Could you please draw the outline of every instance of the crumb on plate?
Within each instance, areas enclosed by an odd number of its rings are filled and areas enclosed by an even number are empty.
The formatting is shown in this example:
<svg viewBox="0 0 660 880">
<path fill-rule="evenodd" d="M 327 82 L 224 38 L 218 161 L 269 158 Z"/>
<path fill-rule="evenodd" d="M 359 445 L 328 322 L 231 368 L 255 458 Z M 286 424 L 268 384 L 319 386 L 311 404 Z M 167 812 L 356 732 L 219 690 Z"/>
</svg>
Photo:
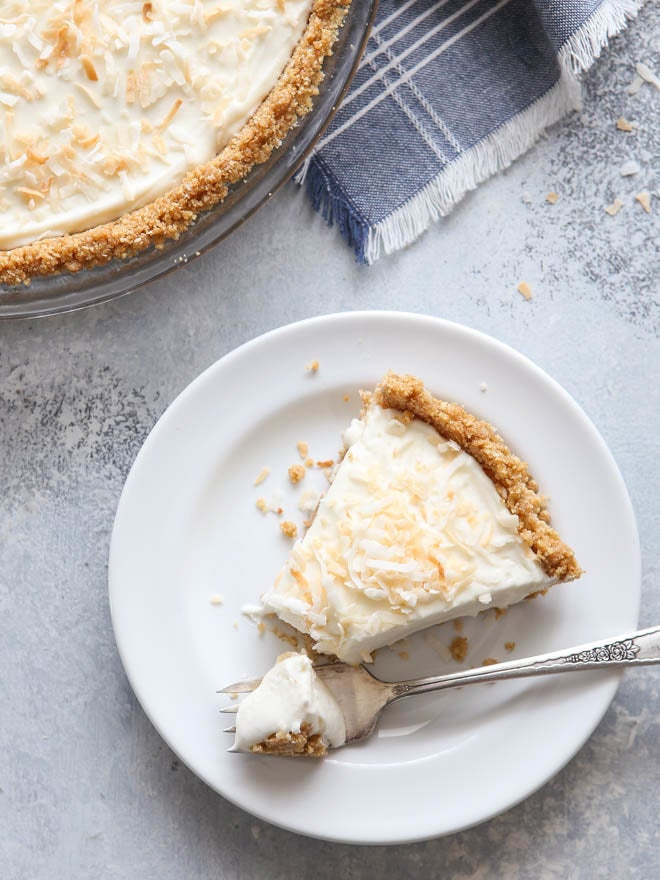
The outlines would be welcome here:
<svg viewBox="0 0 660 880">
<path fill-rule="evenodd" d="M 525 281 L 521 281 L 517 286 L 517 291 L 528 301 L 532 299 L 532 290 L 529 284 Z"/>
<path fill-rule="evenodd" d="M 293 522 L 289 520 L 284 520 L 286 521 L 281 522 L 280 527 L 282 534 L 289 538 L 295 538 L 297 535 L 297 525 Z"/>
<path fill-rule="evenodd" d="M 507 609 L 505 608 L 500 608 L 496 607 L 492 610 L 494 610 L 496 620 L 503 616 L 507 614 Z"/>
<path fill-rule="evenodd" d="M 455 631 L 459 633 L 462 632 L 463 628 L 463 623 L 461 619 L 454 619 L 453 622 L 453 627 Z"/>
<path fill-rule="evenodd" d="M 308 454 L 309 446 L 307 442 L 303 441 L 298 441 L 297 445 L 297 450 L 301 458 L 301 459 L 305 460 Z"/>
<path fill-rule="evenodd" d="M 292 484 L 296 484 L 300 482 L 304 477 L 306 472 L 305 467 L 301 464 L 297 463 L 292 465 L 288 469 L 288 473 L 289 479 Z"/>
<path fill-rule="evenodd" d="M 316 466 L 319 468 L 328 468 L 333 466 L 334 464 L 334 460 L 330 459 L 326 460 L 320 460 L 316 461 Z"/>
<path fill-rule="evenodd" d="M 213 594 L 210 598 L 210 604 L 214 606 L 221 606 L 224 602 L 224 598 L 222 594 Z"/>
<path fill-rule="evenodd" d="M 253 484 L 256 486 L 261 484 L 270 474 L 270 467 L 263 467 L 255 479 Z"/>
<path fill-rule="evenodd" d="M 559 199 L 559 195 L 556 191 L 552 191 L 547 194 L 545 198 L 547 203 L 554 205 Z"/>
<path fill-rule="evenodd" d="M 651 213 L 651 208 L 650 195 L 648 191 L 642 191 L 635 195 L 635 200 L 642 206 L 643 210 L 647 213 Z"/>
<path fill-rule="evenodd" d="M 507 652 L 511 652 L 515 649 L 516 645 L 516 641 L 508 641 L 504 643 L 504 647 Z"/>
<path fill-rule="evenodd" d="M 320 365 L 317 359 L 313 360 L 305 366 L 305 370 L 309 373 L 315 374 L 314 373 L 318 372 Z"/>
<path fill-rule="evenodd" d="M 482 666 L 487 666 L 494 665 L 498 664 L 499 661 L 495 658 L 489 657 L 490 658 L 485 658 L 482 662 Z"/>
<path fill-rule="evenodd" d="M 449 650 L 452 657 L 456 662 L 461 662 L 466 658 L 468 651 L 468 638 L 461 636 L 455 636 L 449 646 Z"/>
</svg>

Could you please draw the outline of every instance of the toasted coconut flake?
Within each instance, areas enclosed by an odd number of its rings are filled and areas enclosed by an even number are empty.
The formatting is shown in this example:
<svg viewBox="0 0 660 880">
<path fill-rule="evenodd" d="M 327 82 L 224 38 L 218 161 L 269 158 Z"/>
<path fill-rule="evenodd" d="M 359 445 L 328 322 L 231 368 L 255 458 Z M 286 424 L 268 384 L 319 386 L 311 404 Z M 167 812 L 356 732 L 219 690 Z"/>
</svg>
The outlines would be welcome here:
<svg viewBox="0 0 660 880">
<path fill-rule="evenodd" d="M 605 212 L 611 216 L 615 216 L 622 208 L 624 203 L 617 196 L 612 203 L 604 207 Z"/>
<path fill-rule="evenodd" d="M 626 132 L 632 132 L 635 130 L 635 126 L 624 117 L 619 117 L 616 122 L 616 128 L 621 131 Z"/>
<path fill-rule="evenodd" d="M 90 81 L 98 81 L 98 75 L 95 67 L 91 58 L 87 55 L 82 55 L 80 59 L 85 74 Z"/>
</svg>

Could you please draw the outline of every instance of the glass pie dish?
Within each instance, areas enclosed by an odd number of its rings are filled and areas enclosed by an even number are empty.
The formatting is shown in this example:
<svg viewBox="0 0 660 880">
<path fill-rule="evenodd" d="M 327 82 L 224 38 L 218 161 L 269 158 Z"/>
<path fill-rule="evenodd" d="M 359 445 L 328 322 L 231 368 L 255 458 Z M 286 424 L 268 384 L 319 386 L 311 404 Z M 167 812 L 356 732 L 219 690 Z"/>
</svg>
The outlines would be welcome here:
<svg viewBox="0 0 660 880">
<path fill-rule="evenodd" d="M 378 0 L 362 0 L 351 3 L 331 56 L 324 61 L 324 76 L 311 110 L 288 134 L 280 146 L 274 150 L 267 161 L 254 167 L 245 179 L 231 187 L 224 200 L 202 215 L 176 239 L 168 239 L 161 248 L 151 248 L 125 260 L 116 260 L 98 267 L 33 279 L 29 285 L 0 286 L 0 319 L 43 316 L 65 312 L 104 302 L 128 293 L 201 255 L 230 234 L 276 193 L 294 174 L 326 128 L 345 93 L 357 68 L 375 16 Z"/>
</svg>

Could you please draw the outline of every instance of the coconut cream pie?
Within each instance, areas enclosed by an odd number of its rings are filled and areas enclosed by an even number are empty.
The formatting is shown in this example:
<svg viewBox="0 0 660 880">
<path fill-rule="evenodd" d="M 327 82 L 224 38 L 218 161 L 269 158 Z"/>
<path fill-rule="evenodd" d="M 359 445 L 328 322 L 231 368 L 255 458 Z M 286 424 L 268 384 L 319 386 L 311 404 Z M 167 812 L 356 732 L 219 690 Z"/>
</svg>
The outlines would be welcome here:
<svg viewBox="0 0 660 880">
<path fill-rule="evenodd" d="M 6 0 L 0 6 L 0 283 L 18 283 L 36 275 L 80 268 L 130 254 L 179 234 L 201 212 L 223 198 L 229 185 L 245 177 L 254 164 L 265 160 L 300 116 L 308 111 L 349 0 L 153 0 L 147 2 L 84 0 Z"/>
<path fill-rule="evenodd" d="M 295 545 L 273 588 L 262 597 L 265 608 L 312 638 L 316 652 L 333 655 L 350 664 L 371 661 L 371 652 L 428 626 L 495 607 L 504 608 L 557 583 L 576 579 L 581 572 L 573 553 L 551 526 L 546 506 L 524 462 L 515 456 L 489 424 L 477 418 L 457 404 L 435 399 L 417 378 L 389 373 L 365 402 L 363 413 L 345 432 L 343 457 L 307 531 Z"/>
</svg>

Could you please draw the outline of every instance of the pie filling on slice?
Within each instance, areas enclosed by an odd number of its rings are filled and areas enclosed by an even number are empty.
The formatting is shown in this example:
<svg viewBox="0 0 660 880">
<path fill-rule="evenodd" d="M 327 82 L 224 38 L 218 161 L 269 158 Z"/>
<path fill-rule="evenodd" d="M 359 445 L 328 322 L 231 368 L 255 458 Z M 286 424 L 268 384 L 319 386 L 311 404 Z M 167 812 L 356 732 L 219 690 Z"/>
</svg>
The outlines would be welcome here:
<svg viewBox="0 0 660 880">
<path fill-rule="evenodd" d="M 573 580 L 582 574 L 572 551 L 552 528 L 546 506 L 525 464 L 511 452 L 492 426 L 467 412 L 460 405 L 435 399 L 417 378 L 388 373 L 373 394 L 365 394 L 363 414 L 347 429 L 342 459 L 304 537 L 296 542 L 272 589 L 261 598 L 266 609 L 312 638 L 315 650 L 353 664 L 371 660 L 371 652 L 426 627 L 455 618 L 513 604 L 556 583 Z"/>
</svg>

